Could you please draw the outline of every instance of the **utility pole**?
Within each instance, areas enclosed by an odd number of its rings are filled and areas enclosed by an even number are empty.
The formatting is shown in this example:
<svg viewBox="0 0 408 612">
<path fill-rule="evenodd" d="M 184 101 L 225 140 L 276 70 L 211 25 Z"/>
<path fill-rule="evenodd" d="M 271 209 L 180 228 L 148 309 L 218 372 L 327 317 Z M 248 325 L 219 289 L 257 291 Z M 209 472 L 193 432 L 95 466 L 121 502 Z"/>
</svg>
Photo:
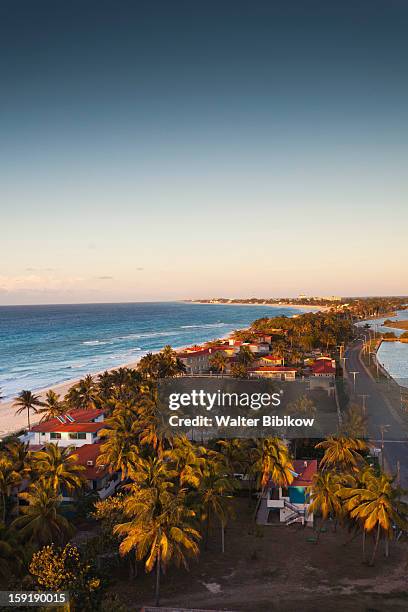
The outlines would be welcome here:
<svg viewBox="0 0 408 612">
<path fill-rule="evenodd" d="M 359 374 L 359 371 L 353 371 L 349 373 L 353 375 L 353 391 L 355 394 L 356 390 L 356 375 Z"/>
<path fill-rule="evenodd" d="M 360 396 L 362 399 L 362 407 L 363 413 L 365 416 L 366 412 L 366 399 L 370 398 L 368 394 L 359 394 L 359 398 Z"/>
<path fill-rule="evenodd" d="M 384 455 L 384 433 L 388 430 L 389 426 L 390 425 L 380 425 L 381 439 L 381 467 L 383 472 L 384 470 L 384 462 L 385 464 Z"/>
</svg>

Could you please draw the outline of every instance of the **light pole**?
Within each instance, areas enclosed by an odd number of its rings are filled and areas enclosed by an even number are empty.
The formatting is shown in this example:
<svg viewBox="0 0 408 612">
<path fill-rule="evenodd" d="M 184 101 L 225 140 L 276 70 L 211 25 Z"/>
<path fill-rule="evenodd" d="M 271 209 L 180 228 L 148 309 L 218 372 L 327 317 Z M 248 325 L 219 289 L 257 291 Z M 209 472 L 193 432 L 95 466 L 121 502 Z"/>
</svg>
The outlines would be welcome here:
<svg viewBox="0 0 408 612">
<path fill-rule="evenodd" d="M 356 390 L 356 375 L 359 374 L 359 371 L 353 371 L 349 373 L 353 375 L 353 391 L 355 394 Z"/>
<path fill-rule="evenodd" d="M 381 439 L 381 463 L 382 471 L 384 471 L 384 433 L 389 430 L 390 425 L 380 425 Z"/>
<path fill-rule="evenodd" d="M 377 378 L 379 378 L 379 364 L 377 356 L 375 351 L 374 350 L 371 354 L 375 360 L 376 367 L 377 373 Z"/>
<path fill-rule="evenodd" d="M 362 407 L 363 413 L 365 416 L 366 412 L 366 399 L 370 398 L 368 394 L 359 394 L 359 398 L 360 396 L 362 399 Z"/>
</svg>

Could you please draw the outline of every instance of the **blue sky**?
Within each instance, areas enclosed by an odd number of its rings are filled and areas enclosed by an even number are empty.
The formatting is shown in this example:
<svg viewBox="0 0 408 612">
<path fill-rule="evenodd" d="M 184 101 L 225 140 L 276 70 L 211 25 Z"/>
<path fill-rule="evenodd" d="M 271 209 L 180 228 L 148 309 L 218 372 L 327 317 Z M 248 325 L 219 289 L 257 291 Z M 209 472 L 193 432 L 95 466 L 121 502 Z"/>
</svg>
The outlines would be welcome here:
<svg viewBox="0 0 408 612">
<path fill-rule="evenodd" d="M 5 0 L 0 6 L 0 192 L 2 231 L 0 246 L 0 304 L 167 299 L 212 295 L 381 294 L 408 294 L 406 268 L 408 108 L 408 7 L 403 0 L 354 2 L 204 2 L 38 2 Z"/>
</svg>

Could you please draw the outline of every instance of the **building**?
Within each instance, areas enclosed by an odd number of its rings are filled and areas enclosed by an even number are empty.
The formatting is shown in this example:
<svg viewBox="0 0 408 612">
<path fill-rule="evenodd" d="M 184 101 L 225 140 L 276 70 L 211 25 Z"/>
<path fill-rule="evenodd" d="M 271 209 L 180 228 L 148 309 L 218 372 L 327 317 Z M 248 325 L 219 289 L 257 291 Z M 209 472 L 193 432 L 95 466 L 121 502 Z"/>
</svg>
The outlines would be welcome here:
<svg viewBox="0 0 408 612">
<path fill-rule="evenodd" d="M 32 427 L 29 440 L 30 448 L 34 445 L 44 445 L 50 442 L 57 443 L 61 446 L 68 446 L 73 445 L 77 447 L 87 444 L 94 444 L 99 441 L 99 433 L 104 427 L 104 410 L 92 409 L 87 410 L 77 409 L 55 418 Z"/>
<path fill-rule="evenodd" d="M 336 373 L 336 365 L 335 360 L 328 357 L 320 357 L 314 361 L 311 365 L 311 372 L 312 376 L 317 377 L 334 378 Z"/>
<path fill-rule="evenodd" d="M 284 365 L 284 359 L 283 357 L 279 357 L 275 355 L 267 354 L 269 355 L 263 355 L 257 359 L 257 365 L 261 366 L 265 365 L 266 366 L 279 366 Z"/>
<path fill-rule="evenodd" d="M 296 460 L 293 462 L 294 468 L 294 479 L 289 487 L 281 487 L 270 483 L 264 496 L 261 501 L 257 516 L 257 522 L 263 524 L 273 524 L 280 523 L 288 525 L 297 522 L 309 525 L 313 525 L 313 514 L 308 512 L 309 504 L 307 489 L 312 483 L 313 477 L 317 472 L 318 467 L 316 458 L 312 460 Z"/>
<path fill-rule="evenodd" d="M 115 493 L 117 487 L 121 481 L 121 472 L 119 471 L 112 473 L 109 472 L 109 467 L 105 465 L 97 466 L 97 459 L 100 453 L 101 443 L 85 444 L 75 449 L 72 454 L 78 455 L 77 463 L 85 467 L 83 474 L 90 490 L 98 493 L 100 499 L 105 499 L 109 496 Z M 70 501 L 70 497 L 64 496 L 63 501 Z"/>
<path fill-rule="evenodd" d="M 292 367 L 280 366 L 257 366 L 248 370 L 249 378 L 269 378 L 287 381 L 295 380 L 297 369 Z"/>
</svg>

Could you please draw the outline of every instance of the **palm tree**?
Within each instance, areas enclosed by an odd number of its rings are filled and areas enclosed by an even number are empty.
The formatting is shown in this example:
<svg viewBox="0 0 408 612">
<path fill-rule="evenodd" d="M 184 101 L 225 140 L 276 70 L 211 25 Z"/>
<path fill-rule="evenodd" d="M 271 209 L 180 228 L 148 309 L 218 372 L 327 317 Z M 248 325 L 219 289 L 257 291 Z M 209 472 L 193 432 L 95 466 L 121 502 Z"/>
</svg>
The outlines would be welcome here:
<svg viewBox="0 0 408 612">
<path fill-rule="evenodd" d="M 275 485 L 286 487 L 294 480 L 294 469 L 287 446 L 282 440 L 277 437 L 270 437 L 264 439 L 258 440 L 255 448 L 252 452 L 253 461 L 252 470 L 258 474 L 258 480 L 263 490 L 271 480 Z"/>
<path fill-rule="evenodd" d="M 137 418 L 137 414 L 134 411 L 121 407 L 113 411 L 112 416 L 105 420 L 106 427 L 99 433 L 105 440 L 101 446 L 101 452 L 97 459 L 97 465 L 107 465 L 111 472 L 121 471 L 124 480 L 127 476 L 130 466 L 137 462 L 139 457 L 138 438 L 140 431 L 140 425 Z"/>
<path fill-rule="evenodd" d="M 61 447 L 52 443 L 47 443 L 45 450 L 36 452 L 34 456 L 34 466 L 42 485 L 48 488 L 56 494 L 64 490 L 70 493 L 84 486 L 85 482 L 83 475 L 84 466 L 78 464 L 78 455 L 72 452 L 75 447 Z"/>
<path fill-rule="evenodd" d="M 251 470 L 257 477 L 258 483 L 261 487 L 261 492 L 254 514 L 255 518 L 265 494 L 266 487 L 271 482 L 278 487 L 287 487 L 293 481 L 295 472 L 288 449 L 284 442 L 277 437 L 270 437 L 264 439 L 258 440 L 254 449 L 252 449 L 252 461 Z"/>
<path fill-rule="evenodd" d="M 324 455 L 320 463 L 321 469 L 326 469 L 332 467 L 337 467 L 341 470 L 352 471 L 358 470 L 358 466 L 362 465 L 365 461 L 360 453 L 366 451 L 368 447 L 366 442 L 360 439 L 343 436 L 334 437 L 332 436 L 321 442 L 316 445 L 315 449 L 324 449 Z"/>
<path fill-rule="evenodd" d="M 245 365 L 241 363 L 233 363 L 231 367 L 231 375 L 233 378 L 244 379 L 248 378 L 248 374 L 247 369 Z"/>
<path fill-rule="evenodd" d="M 242 345 L 241 346 L 237 356 L 238 363 L 239 363 L 247 367 L 253 362 L 255 358 L 254 355 L 248 346 Z"/>
<path fill-rule="evenodd" d="M 354 404 L 352 404 L 347 411 L 344 419 L 342 424 L 341 431 L 344 436 L 348 436 L 355 435 L 353 436 L 363 437 L 367 435 L 367 426 L 368 420 L 361 406 Z"/>
<path fill-rule="evenodd" d="M 228 364 L 228 358 L 224 351 L 216 351 L 210 358 L 209 363 L 210 361 L 210 368 L 216 371 L 216 372 L 220 372 L 223 377 L 225 371 Z"/>
<path fill-rule="evenodd" d="M 298 414 L 307 414 L 314 415 L 316 412 L 316 407 L 313 401 L 304 394 L 300 396 L 295 400 L 288 404 L 288 411 Z"/>
<path fill-rule="evenodd" d="M 157 356 L 158 360 L 158 377 L 160 378 L 173 377 L 183 373 L 185 373 L 186 369 L 184 364 L 179 358 L 176 351 L 175 351 L 167 344 Z"/>
<path fill-rule="evenodd" d="M 10 459 L 16 472 L 18 472 L 22 479 L 27 478 L 31 472 L 32 464 L 30 452 L 29 442 L 23 442 L 17 437 L 10 439 L 5 445 L 6 456 Z"/>
<path fill-rule="evenodd" d="M 85 378 L 80 380 L 77 384 L 70 388 L 65 397 L 65 401 L 71 408 L 91 409 L 96 407 L 99 401 L 98 387 L 91 375 L 87 375 Z"/>
<path fill-rule="evenodd" d="M 30 411 L 36 413 L 38 412 L 37 407 L 43 405 L 39 397 L 28 390 L 23 390 L 15 399 L 13 406 L 17 408 L 16 414 L 20 414 L 26 411 L 27 413 L 27 419 L 28 429 L 31 430 L 30 415 Z"/>
<path fill-rule="evenodd" d="M 187 506 L 184 489 L 174 494 L 166 488 L 159 489 L 139 489 L 126 499 L 124 508 L 126 516 L 129 520 L 116 526 L 114 532 L 124 537 L 120 545 L 120 553 L 124 555 L 135 549 L 137 560 L 145 559 L 145 568 L 148 573 L 156 567 L 155 605 L 159 606 L 160 596 L 160 574 L 173 560 L 178 566 L 182 565 L 187 568 L 187 556 L 198 556 L 199 552 L 198 542 L 201 534 L 193 527 L 196 512 Z"/>
<path fill-rule="evenodd" d="M 366 468 L 359 479 L 351 479 L 348 486 L 343 486 L 338 493 L 339 497 L 344 501 L 346 510 L 351 518 L 362 524 L 363 532 L 363 558 L 365 562 L 365 534 L 376 530 L 375 543 L 369 565 L 373 565 L 378 548 L 381 533 L 388 539 L 392 538 L 393 524 L 397 524 L 401 529 L 407 529 L 408 505 L 400 500 L 402 493 L 401 489 L 392 487 L 393 480 L 384 474 L 376 476 L 372 468 Z"/>
<path fill-rule="evenodd" d="M 8 527 L 6 527 L 4 523 L 0 523 L 0 578 L 6 581 L 10 580 L 11 576 L 18 574 L 22 566 L 23 560 L 23 551 L 14 531 Z"/>
<path fill-rule="evenodd" d="M 21 474 L 17 472 L 13 463 L 5 454 L 0 456 L 0 489 L 2 512 L 2 522 L 5 523 L 7 511 L 7 503 L 14 488 L 19 485 L 22 479 Z"/>
<path fill-rule="evenodd" d="M 27 502 L 27 505 L 21 505 L 20 508 L 21 515 L 14 520 L 11 527 L 17 530 L 21 538 L 26 542 L 41 547 L 50 544 L 54 542 L 60 545 L 64 544 L 67 538 L 73 534 L 73 527 L 66 518 L 59 514 L 59 509 L 61 498 L 53 489 L 47 487 L 41 482 L 37 482 L 30 485 L 29 489 L 19 494 L 20 498 Z"/>
<path fill-rule="evenodd" d="M 205 547 L 207 548 L 211 518 L 214 514 L 220 521 L 221 525 L 221 549 L 223 554 L 225 551 L 225 526 L 227 522 L 228 516 L 232 514 L 232 493 L 235 488 L 233 480 L 226 475 L 227 471 L 227 467 L 222 455 L 213 451 L 209 451 L 207 460 L 204 470 L 204 476 L 201 483 L 199 492 L 202 510 L 201 519 L 206 522 L 206 526 Z"/>
<path fill-rule="evenodd" d="M 186 485 L 196 488 L 199 487 L 203 474 L 203 470 L 206 463 L 205 454 L 205 448 L 193 445 L 185 435 L 174 437 L 172 448 L 164 452 L 163 457 L 169 461 L 172 467 L 177 472 L 181 488 Z"/>
<path fill-rule="evenodd" d="M 310 497 L 310 503 L 307 512 L 315 514 L 320 511 L 324 523 L 330 515 L 331 518 L 340 517 L 342 508 L 338 493 L 341 484 L 338 476 L 334 473 L 330 471 L 316 473 L 313 478 L 312 485 L 307 489 L 307 493 Z M 317 536 L 319 539 L 320 529 Z"/>
<path fill-rule="evenodd" d="M 46 394 L 45 400 L 43 404 L 43 407 L 37 410 L 38 414 L 42 414 L 43 415 L 40 420 L 40 422 L 44 422 L 62 415 L 65 412 L 66 408 L 64 404 L 60 399 L 60 395 L 53 391 L 54 390 L 49 390 Z"/>
</svg>

